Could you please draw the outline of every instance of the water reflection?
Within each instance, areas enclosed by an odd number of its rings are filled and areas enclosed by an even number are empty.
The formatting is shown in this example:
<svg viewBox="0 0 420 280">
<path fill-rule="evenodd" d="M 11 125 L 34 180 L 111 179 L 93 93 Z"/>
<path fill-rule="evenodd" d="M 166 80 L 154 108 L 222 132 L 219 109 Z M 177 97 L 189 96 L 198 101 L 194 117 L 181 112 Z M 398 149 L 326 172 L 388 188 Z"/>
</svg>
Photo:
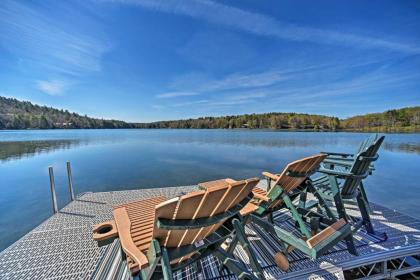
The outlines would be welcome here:
<svg viewBox="0 0 420 280">
<path fill-rule="evenodd" d="M 301 148 L 308 147 L 315 148 L 321 151 L 330 151 L 336 147 L 356 147 L 368 134 L 358 133 L 335 133 L 327 132 L 323 133 L 303 132 L 281 132 L 269 130 L 236 130 L 232 131 L 222 130 L 117 130 L 90 131 L 86 130 L 72 130 L 66 131 L 62 130 L 48 131 L 7 131 L 2 133 L 0 140 L 0 162 L 18 159 L 59 150 L 67 150 L 80 145 L 109 143 L 113 144 L 132 143 L 139 143 L 143 144 L 160 143 L 210 145 L 224 145 L 258 147 L 277 148 Z M 420 138 L 418 134 L 388 134 L 382 148 L 388 151 L 420 154 Z M 55 139 L 62 136 L 64 139 Z M 10 141 L 15 139 L 19 141 Z M 346 152 L 354 152 L 350 150 Z"/>
<path fill-rule="evenodd" d="M 384 145 L 384 149 L 390 151 L 398 152 L 413 153 L 420 154 L 420 144 L 418 143 L 386 143 L 385 141 Z"/>
<path fill-rule="evenodd" d="M 4 142 L 0 142 L 0 162 L 3 162 L 11 160 L 15 160 L 43 153 L 47 153 L 51 151 L 58 150 L 69 149 L 76 146 L 76 145 L 80 145 L 81 141 L 76 139 L 70 140 L 59 140 L 37 141 L 20 141 Z"/>
</svg>

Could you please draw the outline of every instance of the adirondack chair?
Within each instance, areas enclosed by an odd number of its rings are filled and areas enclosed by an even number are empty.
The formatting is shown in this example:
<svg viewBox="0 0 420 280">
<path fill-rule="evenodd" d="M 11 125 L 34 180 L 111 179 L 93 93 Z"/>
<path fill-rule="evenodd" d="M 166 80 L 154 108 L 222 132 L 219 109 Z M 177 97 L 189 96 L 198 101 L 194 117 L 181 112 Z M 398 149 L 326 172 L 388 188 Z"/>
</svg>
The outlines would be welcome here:
<svg viewBox="0 0 420 280">
<path fill-rule="evenodd" d="M 327 159 L 333 160 L 352 161 L 353 161 L 355 156 L 359 153 L 364 151 L 364 150 L 375 142 L 380 136 L 379 134 L 375 133 L 376 134 L 371 134 L 361 142 L 357 151 L 355 154 L 346 153 L 334 152 L 320 152 L 323 154 L 327 154 Z"/>
<path fill-rule="evenodd" d="M 352 231 L 355 232 L 364 225 L 367 232 L 382 239 L 387 239 L 386 233 L 379 233 L 374 231 L 369 214 L 369 205 L 362 187 L 363 181 L 371 172 L 371 163 L 378 158 L 378 151 L 384 139 L 384 135 L 379 137 L 375 137 L 373 141 L 368 142 L 358 154 L 354 156 L 354 160 L 346 162 L 346 164 L 333 160 L 325 159 L 322 166 L 319 170 L 320 173 L 325 175 L 311 180 L 311 186 L 307 190 L 321 197 L 326 201 L 334 201 L 337 210 L 338 218 L 343 218 L 348 221 L 352 221 Z M 361 219 L 348 215 L 344 203 L 356 200 L 362 218 Z M 317 204 L 307 205 L 302 200 L 300 212 L 308 216 L 313 215 L 313 213 L 304 212 Z M 329 218 L 336 216 L 330 210 L 326 213 Z M 342 165 L 341 169 L 337 169 L 337 165 Z"/>
<path fill-rule="evenodd" d="M 364 139 L 361 143 L 356 153 L 354 154 L 345 153 L 329 152 L 320 152 L 329 156 L 325 159 L 323 163 L 328 165 L 329 169 L 333 168 L 339 170 L 347 170 L 351 168 L 352 164 L 355 160 L 356 155 L 362 152 L 378 140 L 382 136 L 376 133 Z M 368 199 L 366 193 L 363 183 L 364 182 L 360 182 L 359 189 L 364 199 L 367 203 L 369 212 L 371 212 Z M 372 161 L 369 167 L 369 174 L 370 176 L 375 168 Z"/>
<path fill-rule="evenodd" d="M 325 159 L 326 155 L 321 154 L 295 161 L 287 165 L 280 174 L 272 174 L 266 171 L 262 174 L 274 182 L 273 186 L 266 192 L 260 189 L 254 189 L 254 199 L 244 207 L 240 212 L 243 217 L 244 223 L 251 222 L 259 226 L 269 233 L 278 240 L 282 247 L 282 252 L 278 252 L 275 256 L 276 263 L 284 270 L 288 270 L 288 262 L 287 257 L 290 251 L 296 248 L 313 259 L 315 259 L 326 252 L 344 238 L 351 253 L 356 254 L 356 250 L 353 243 L 352 235 L 350 226 L 344 219 L 336 220 L 336 222 L 324 228 L 320 231 L 315 225 L 309 229 L 297 209 L 293 202 L 293 198 L 297 198 L 297 190 L 302 187 L 309 176 L 313 174 L 318 169 L 321 162 Z M 287 208 L 290 212 L 302 236 L 296 236 L 288 231 L 283 229 L 276 225 L 272 219 L 272 213 L 282 208 Z M 237 244 L 236 239 L 229 244 L 228 252 L 231 253 Z M 232 178 L 227 180 L 232 183 Z"/>
<path fill-rule="evenodd" d="M 195 191 L 167 201 L 165 197 L 155 197 L 118 206 L 113 210 L 113 220 L 96 225 L 93 230 L 93 238 L 102 246 L 111 242 L 116 238 L 120 239 L 122 250 L 127 260 L 128 266 L 134 278 L 139 279 L 150 279 L 156 277 L 167 279 L 172 279 L 172 273 L 187 266 L 208 255 L 212 254 L 241 279 L 260 279 L 259 271 L 254 271 L 256 276 L 247 270 L 244 264 L 234 259 L 232 255 L 222 249 L 222 245 L 229 236 L 237 241 L 245 248 L 250 248 L 248 241 L 241 231 L 236 231 L 237 228 L 242 229 L 239 217 L 239 212 L 252 198 L 252 189 L 259 181 L 258 177 L 237 182 L 212 189 Z"/>
</svg>

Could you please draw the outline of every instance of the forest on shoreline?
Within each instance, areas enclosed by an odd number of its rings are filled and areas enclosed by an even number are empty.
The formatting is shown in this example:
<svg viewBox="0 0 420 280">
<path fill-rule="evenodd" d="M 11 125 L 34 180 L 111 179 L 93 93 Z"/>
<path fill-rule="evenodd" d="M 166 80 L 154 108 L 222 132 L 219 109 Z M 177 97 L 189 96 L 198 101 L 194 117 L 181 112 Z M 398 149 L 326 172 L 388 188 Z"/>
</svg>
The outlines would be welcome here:
<svg viewBox="0 0 420 280">
<path fill-rule="evenodd" d="M 0 129 L 105 129 L 132 128 L 191 129 L 233 129 L 237 128 L 258 129 L 274 129 L 320 131 L 371 131 L 394 132 L 420 132 L 420 106 L 389 110 L 385 112 L 368 114 L 342 119 L 331 116 L 296 113 L 275 113 L 251 114 L 215 117 L 205 117 L 193 119 L 162 121 L 147 123 L 131 123 L 118 120 L 108 120 L 83 116 L 76 113 L 33 104 L 27 101 L 22 101 L 12 98 L 0 97 Z"/>
</svg>

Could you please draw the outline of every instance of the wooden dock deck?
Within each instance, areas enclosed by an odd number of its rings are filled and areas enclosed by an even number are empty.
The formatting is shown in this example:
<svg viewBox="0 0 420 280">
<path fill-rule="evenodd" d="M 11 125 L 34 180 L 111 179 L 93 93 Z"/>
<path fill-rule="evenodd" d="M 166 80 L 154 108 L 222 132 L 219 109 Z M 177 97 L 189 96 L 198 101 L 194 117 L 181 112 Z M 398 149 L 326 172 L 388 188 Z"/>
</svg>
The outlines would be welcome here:
<svg viewBox="0 0 420 280">
<path fill-rule="evenodd" d="M 194 190 L 196 186 L 144 189 L 125 191 L 86 193 L 81 195 L 4 251 L 0 253 L 0 279 L 128 279 L 127 270 L 121 258 L 118 240 L 100 249 L 92 239 L 92 225 L 112 218 L 112 205 L 120 204 L 139 199 L 160 195 L 170 198 Z M 297 251 L 292 252 L 289 272 L 281 271 L 275 264 L 272 256 L 278 249 L 278 244 L 256 226 L 247 228 L 252 244 L 263 267 L 267 278 L 278 279 L 342 279 L 346 276 L 352 278 L 381 279 L 407 273 L 418 273 L 420 269 L 420 220 L 408 216 L 373 203 L 374 214 L 372 216 L 375 229 L 386 232 L 389 240 L 382 241 L 363 232 L 356 234 L 359 256 L 350 255 L 346 250 L 344 244 L 339 244 L 332 250 L 314 262 Z M 198 269 L 188 267 L 175 275 L 175 279 L 236 279 L 225 270 L 219 272 L 217 260 L 210 256 L 199 262 Z M 286 214 L 280 213 L 275 218 L 277 224 L 295 231 Z M 234 254 L 246 263 L 247 257 L 238 246 Z"/>
</svg>

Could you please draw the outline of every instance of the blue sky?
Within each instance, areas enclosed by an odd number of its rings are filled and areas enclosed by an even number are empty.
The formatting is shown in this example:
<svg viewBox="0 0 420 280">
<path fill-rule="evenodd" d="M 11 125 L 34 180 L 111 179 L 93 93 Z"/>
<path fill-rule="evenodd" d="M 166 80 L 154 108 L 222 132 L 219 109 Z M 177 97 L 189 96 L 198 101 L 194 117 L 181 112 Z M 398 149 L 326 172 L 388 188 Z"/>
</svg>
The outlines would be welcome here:
<svg viewBox="0 0 420 280">
<path fill-rule="evenodd" d="M 420 1 L 393 1 L 225 1 L 88 0 L 78 1 L 17 1 L 1 0 L 0 5 L 0 95 L 22 99 L 97 117 L 112 118 L 130 121 L 149 121 L 195 117 L 267 112 L 302 112 L 332 115 L 342 117 L 420 104 Z"/>
</svg>

